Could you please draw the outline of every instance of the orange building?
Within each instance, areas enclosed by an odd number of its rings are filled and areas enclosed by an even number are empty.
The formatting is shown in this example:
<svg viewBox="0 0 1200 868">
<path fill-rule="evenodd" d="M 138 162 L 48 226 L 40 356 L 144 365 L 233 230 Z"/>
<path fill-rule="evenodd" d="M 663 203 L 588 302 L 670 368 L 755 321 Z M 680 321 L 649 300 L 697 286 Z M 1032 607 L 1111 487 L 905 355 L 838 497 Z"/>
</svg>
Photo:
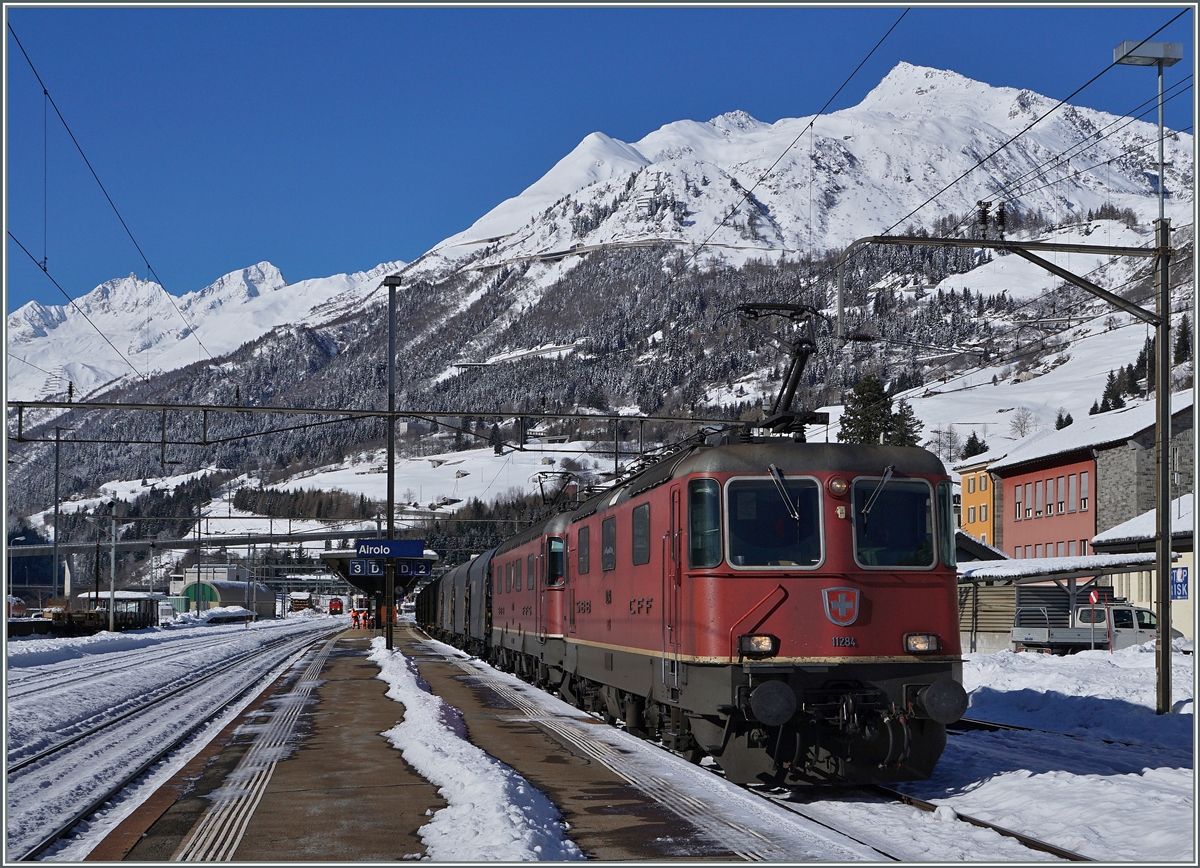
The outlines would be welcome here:
<svg viewBox="0 0 1200 868">
<path fill-rule="evenodd" d="M 995 544 L 993 482 L 988 472 L 989 464 L 997 455 L 986 453 L 966 460 L 954 467 L 961 477 L 961 514 L 960 525 L 963 530 L 990 546 Z"/>
</svg>

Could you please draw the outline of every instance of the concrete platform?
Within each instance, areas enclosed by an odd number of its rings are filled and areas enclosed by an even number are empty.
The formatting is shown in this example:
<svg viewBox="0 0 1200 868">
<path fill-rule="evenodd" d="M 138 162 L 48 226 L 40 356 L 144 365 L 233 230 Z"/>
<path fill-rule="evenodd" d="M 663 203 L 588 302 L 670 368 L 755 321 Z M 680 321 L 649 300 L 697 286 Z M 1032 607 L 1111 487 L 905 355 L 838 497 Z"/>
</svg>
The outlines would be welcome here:
<svg viewBox="0 0 1200 868">
<path fill-rule="evenodd" d="M 382 733 L 403 719 L 403 705 L 387 698 L 375 664 L 366 659 L 372 632 L 348 629 L 330 642 L 306 672 L 291 671 L 93 851 L 88 860 L 161 862 L 196 858 L 195 840 L 213 820 L 214 792 L 231 781 L 247 793 L 228 845 L 219 858 L 241 862 L 342 861 L 402 861 L 426 856 L 418 831 L 444 803 L 435 788 L 413 771 Z M 575 752 L 427 645 L 415 628 L 401 624 L 395 635 L 397 649 L 418 662 L 419 671 L 434 693 L 461 710 L 471 742 L 515 769 L 556 803 L 568 825 L 570 838 L 591 858 L 608 861 L 685 860 L 729 860 L 738 858 L 603 766 Z M 295 717 L 289 746 L 265 759 L 261 747 L 264 732 L 288 716 Z"/>
</svg>

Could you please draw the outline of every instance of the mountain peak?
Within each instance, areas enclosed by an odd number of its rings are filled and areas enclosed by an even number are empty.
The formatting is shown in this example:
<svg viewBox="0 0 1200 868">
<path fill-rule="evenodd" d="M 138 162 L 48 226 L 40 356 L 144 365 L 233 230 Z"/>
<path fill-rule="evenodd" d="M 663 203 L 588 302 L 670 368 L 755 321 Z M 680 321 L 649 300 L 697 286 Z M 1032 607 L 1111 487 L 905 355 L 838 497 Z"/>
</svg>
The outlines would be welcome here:
<svg viewBox="0 0 1200 868">
<path fill-rule="evenodd" d="M 727 136 L 733 133 L 748 132 L 769 126 L 754 118 L 743 110 L 734 110 L 717 116 L 709 120 L 708 124 L 723 132 Z"/>
<path fill-rule="evenodd" d="M 245 298 L 255 298 L 262 292 L 271 292 L 285 287 L 287 283 L 279 269 L 268 261 L 261 261 L 255 264 L 224 275 L 208 287 L 197 293 L 202 297 L 215 295 L 224 297 Z"/>
<path fill-rule="evenodd" d="M 944 113 L 949 106 L 956 106 L 965 97 L 977 98 L 982 93 L 995 89 L 988 85 L 968 78 L 952 71 L 920 66 L 901 61 L 870 91 L 857 108 L 882 111 L 899 116 L 921 114 L 923 108 L 937 105 L 937 110 Z"/>
</svg>

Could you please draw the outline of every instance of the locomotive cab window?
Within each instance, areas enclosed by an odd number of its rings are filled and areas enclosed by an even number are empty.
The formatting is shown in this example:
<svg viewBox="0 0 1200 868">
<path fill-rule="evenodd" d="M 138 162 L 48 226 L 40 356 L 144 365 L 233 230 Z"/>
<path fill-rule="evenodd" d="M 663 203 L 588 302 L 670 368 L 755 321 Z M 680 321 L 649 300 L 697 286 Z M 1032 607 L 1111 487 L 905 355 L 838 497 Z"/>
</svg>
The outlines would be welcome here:
<svg viewBox="0 0 1200 868">
<path fill-rule="evenodd" d="M 860 477 L 854 481 L 853 492 L 855 559 L 863 567 L 887 567 L 930 568 L 935 562 L 934 537 L 934 502 L 932 489 L 925 480 L 901 479 L 886 475 L 882 477 Z"/>
<path fill-rule="evenodd" d="M 822 534 L 820 510 L 820 487 L 816 480 L 805 478 L 782 478 L 782 489 L 771 477 L 731 479 L 726 488 L 727 545 L 729 562 L 734 568 L 763 567 L 795 568 L 816 566 L 822 561 Z"/>
<path fill-rule="evenodd" d="M 720 498 L 719 483 L 712 479 L 702 479 L 689 482 L 689 568 L 705 568 L 717 566 L 721 559 L 720 512 Z"/>
<path fill-rule="evenodd" d="M 956 565 L 954 524 L 952 486 L 951 482 L 939 482 L 937 488 L 937 517 L 940 560 L 944 566 L 952 567 Z M 986 516 L 981 515 L 981 520 Z"/>
<path fill-rule="evenodd" d="M 548 570 L 546 580 L 547 585 L 555 585 L 562 584 L 565 579 L 565 560 L 563 539 L 559 537 L 550 537 L 548 548 Z"/>
</svg>

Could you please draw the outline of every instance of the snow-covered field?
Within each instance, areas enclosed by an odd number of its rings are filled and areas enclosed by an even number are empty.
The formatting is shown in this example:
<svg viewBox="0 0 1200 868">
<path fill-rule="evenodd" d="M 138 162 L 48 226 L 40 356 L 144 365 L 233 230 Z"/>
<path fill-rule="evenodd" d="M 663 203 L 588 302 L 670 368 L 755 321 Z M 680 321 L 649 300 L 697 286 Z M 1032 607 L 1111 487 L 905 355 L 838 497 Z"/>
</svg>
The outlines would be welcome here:
<svg viewBox="0 0 1200 868">
<path fill-rule="evenodd" d="M 51 859 L 73 861 L 81 858 L 141 802 L 164 783 L 248 704 L 258 691 L 252 685 L 270 683 L 311 641 L 348 625 L 348 618 L 307 616 L 237 625 L 210 625 L 195 617 L 167 627 L 73 638 L 23 637 L 6 641 L 5 738 L 7 779 L 5 809 L 7 857 L 17 858 L 190 728 L 200 726 L 194 738 L 179 748 L 79 830 L 74 840 L 52 851 Z M 111 725 L 96 735 L 14 772 L 13 766 L 92 728 L 111 721 Z M 205 718 L 240 694 L 220 715 L 206 725 Z M 193 688 L 186 686 L 207 673 L 219 674 Z M 137 711 L 147 700 L 164 699 L 147 711 Z"/>
<path fill-rule="evenodd" d="M 1088 652 L 1069 657 L 1006 653 L 966 656 L 963 677 L 971 698 L 970 716 L 1074 735 L 1033 732 L 973 732 L 952 737 L 932 780 L 904 786 L 909 792 L 952 808 L 936 816 L 897 806 L 825 798 L 800 800 L 795 807 L 830 825 L 856 829 L 858 838 L 914 861 L 1026 861 L 1041 857 L 992 832 L 949 821 L 958 810 L 1104 861 L 1194 861 L 1193 657 L 1173 654 L 1174 714 L 1155 716 L 1154 649 L 1149 645 L 1116 652 Z M 404 752 L 406 760 L 440 788 L 449 805 L 430 817 L 421 834 L 433 860 L 566 860 L 580 857 L 550 802 L 513 771 L 464 741 L 452 710 L 430 695 L 416 676 L 414 662 L 376 646 L 371 653 L 392 696 L 407 709 L 403 723 L 383 735 Z M 68 727 L 95 710 L 81 705 L 97 678 L 105 678 L 106 702 L 115 708 L 134 702 L 201 649 L 212 657 L 237 653 L 238 638 L 340 625 L 343 620 L 312 616 L 253 626 L 180 627 L 76 639 L 28 638 L 7 643 L 8 756 L 32 750 L 40 732 Z M 789 813 L 787 806 L 763 802 L 722 779 L 594 719 L 445 645 L 441 651 L 500 685 L 541 718 L 612 748 L 608 754 L 651 781 L 670 781 L 670 791 L 708 806 L 696 821 L 762 828 L 779 852 L 826 861 L 871 858 L 867 850 L 818 832 L 819 827 Z M 176 758 L 98 816 L 51 859 L 77 861 L 185 760 Z M 7 821 L 10 844 L 15 830 L 11 803 Z M 35 692 L 27 689 L 37 681 L 57 688 Z M 59 800 L 70 786 L 46 787 Z"/>
<path fill-rule="evenodd" d="M 1115 652 L 1089 651 L 1066 657 L 1012 652 L 966 655 L 963 680 L 971 699 L 967 717 L 1069 734 L 1075 738 L 1033 732 L 972 732 L 951 738 L 931 781 L 903 786 L 907 792 L 1011 829 L 1020 830 L 1101 861 L 1195 861 L 1194 741 L 1194 656 L 1178 653 L 1183 640 L 1177 640 L 1172 659 L 1173 714 L 1156 716 L 1155 656 L 1153 642 Z"/>
</svg>

